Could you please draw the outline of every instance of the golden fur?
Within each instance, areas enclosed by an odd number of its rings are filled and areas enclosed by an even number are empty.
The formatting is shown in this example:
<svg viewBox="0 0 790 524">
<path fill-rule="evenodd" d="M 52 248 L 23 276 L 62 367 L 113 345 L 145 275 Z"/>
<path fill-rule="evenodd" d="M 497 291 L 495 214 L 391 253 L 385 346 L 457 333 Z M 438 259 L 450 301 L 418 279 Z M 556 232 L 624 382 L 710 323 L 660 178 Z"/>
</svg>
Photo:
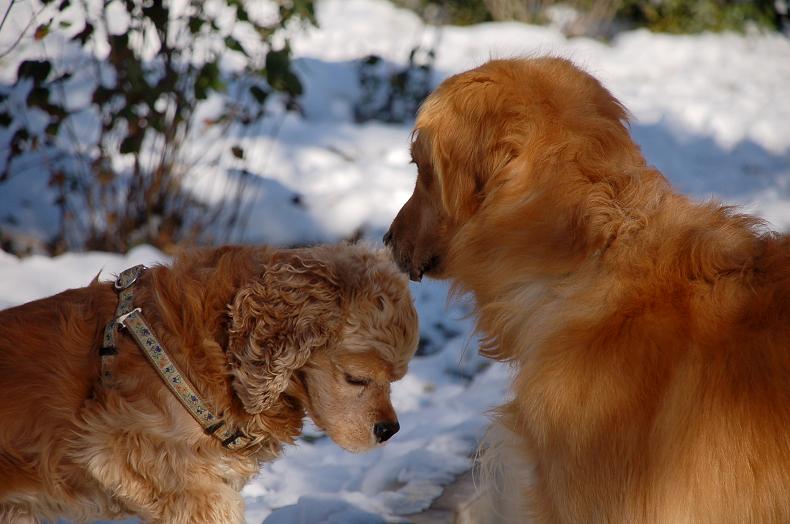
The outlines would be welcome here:
<svg viewBox="0 0 790 524">
<path fill-rule="evenodd" d="M 505 469 L 519 462 L 526 464 L 499 487 L 506 499 L 498 508 L 516 507 L 513 522 L 574 523 L 790 523 L 790 238 L 766 231 L 758 220 L 716 203 L 697 203 L 675 192 L 660 172 L 648 165 L 628 132 L 626 110 L 599 82 L 564 59 L 545 57 L 494 61 L 446 80 L 426 101 L 417 118 L 412 151 L 419 173 L 416 187 L 385 238 L 401 268 L 417 280 L 424 274 L 451 279 L 458 293 L 470 292 L 476 299 L 477 327 L 484 337 L 481 352 L 514 365 L 513 399 L 498 408 L 488 460 Z"/>
<path fill-rule="evenodd" d="M 272 460 L 300 433 L 305 412 L 340 445 L 355 452 L 375 446 L 374 423 L 397 421 L 389 399 L 389 383 L 402 377 L 417 344 L 417 321 L 406 280 L 386 255 L 360 246 L 329 246 L 292 250 L 234 247 L 184 253 L 171 267 L 157 266 L 146 271 L 135 286 L 135 301 L 177 365 L 203 396 L 234 426 L 254 438 L 246 448 L 232 452 L 206 434 L 170 392 L 129 336 L 120 332 L 112 389 L 99 382 L 99 350 L 104 325 L 113 317 L 118 298 L 110 282 L 96 283 L 0 312 L 0 523 L 31 523 L 60 516 L 81 522 L 134 514 L 153 524 L 243 523 L 241 488 L 264 461 Z"/>
</svg>

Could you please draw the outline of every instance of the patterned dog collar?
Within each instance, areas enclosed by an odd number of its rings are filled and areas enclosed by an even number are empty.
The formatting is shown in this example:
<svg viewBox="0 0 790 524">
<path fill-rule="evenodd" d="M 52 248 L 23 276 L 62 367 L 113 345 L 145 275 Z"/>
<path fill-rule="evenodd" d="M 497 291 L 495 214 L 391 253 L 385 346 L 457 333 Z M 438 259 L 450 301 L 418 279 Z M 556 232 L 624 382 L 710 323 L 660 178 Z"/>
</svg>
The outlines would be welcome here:
<svg viewBox="0 0 790 524">
<path fill-rule="evenodd" d="M 119 327 L 124 327 L 136 342 L 148 360 L 171 391 L 203 429 L 205 433 L 214 437 L 221 441 L 224 447 L 233 450 L 243 447 L 249 440 L 241 430 L 228 427 L 220 416 L 215 415 L 210 403 L 201 396 L 172 360 L 145 320 L 140 307 L 133 307 L 133 286 L 145 269 L 141 264 L 126 270 L 119 275 L 115 283 L 115 288 L 119 293 L 119 302 L 113 320 L 108 323 L 104 330 L 103 345 L 100 351 L 102 362 L 102 380 L 106 387 L 113 387 L 112 365 L 118 352 L 116 339 Z"/>
</svg>

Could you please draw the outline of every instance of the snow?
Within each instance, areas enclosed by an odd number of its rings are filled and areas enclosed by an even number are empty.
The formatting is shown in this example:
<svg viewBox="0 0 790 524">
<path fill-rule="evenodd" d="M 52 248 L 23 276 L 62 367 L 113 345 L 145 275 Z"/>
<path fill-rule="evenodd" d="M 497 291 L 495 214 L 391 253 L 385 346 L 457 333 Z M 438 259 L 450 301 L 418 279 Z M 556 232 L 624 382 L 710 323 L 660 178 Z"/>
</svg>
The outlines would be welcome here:
<svg viewBox="0 0 790 524">
<path fill-rule="evenodd" d="M 21 259 L 0 250 L 0 308 L 12 306 L 54 294 L 66 289 L 87 286 L 97 275 L 102 280 L 110 280 L 115 275 L 128 268 L 138 264 L 150 265 L 167 261 L 167 257 L 157 250 L 149 246 L 140 246 L 123 255 L 93 252 L 87 253 L 68 253 L 52 258 L 36 255 Z"/>
<path fill-rule="evenodd" d="M 360 94 L 354 61 L 371 53 L 381 55 L 388 67 L 405 64 L 411 47 L 438 42 L 434 83 L 490 58 L 547 53 L 571 58 L 599 78 L 633 112 L 632 131 L 649 161 L 663 171 L 678 189 L 699 198 L 719 198 L 759 214 L 781 231 L 790 227 L 790 41 L 779 35 L 704 34 L 695 36 L 658 35 L 641 30 L 624 33 L 608 43 L 583 38 L 567 39 L 556 28 L 507 23 L 437 29 L 424 26 L 415 15 L 383 0 L 323 0 L 318 3 L 319 27 L 303 32 L 291 29 L 297 70 L 305 82 L 304 117 L 283 113 L 243 140 L 249 165 L 260 167 L 248 191 L 254 205 L 244 241 L 280 244 L 337 240 L 358 232 L 377 242 L 411 192 L 416 174 L 408 160 L 410 124 L 353 123 L 353 104 Z M 429 280 L 411 287 L 420 316 L 425 355 L 414 358 L 407 376 L 393 386 L 393 400 L 403 428 L 387 445 L 360 456 L 344 452 L 314 427 L 278 461 L 266 465 L 244 491 L 249 523 L 342 523 L 392 521 L 427 507 L 456 476 L 470 467 L 477 443 L 487 425 L 486 411 L 506 399 L 509 370 L 479 357 L 467 302 L 447 302 L 447 285 Z M 34 256 L 20 260 L 0 251 L 0 308 L 89 283 L 100 271 L 103 279 L 133 264 L 168 260 L 153 248 L 141 246 L 124 256 L 101 253 L 70 253 L 54 258 Z M 45 180 L 28 173 L 0 186 L 0 219 L 12 212 L 17 215 L 16 229 L 44 239 L 56 225 Z M 192 187 L 210 201 L 225 198 L 232 184 L 212 168 L 197 168 Z M 18 60 L 36 55 L 36 48 L 25 46 L 0 62 L 0 83 L 12 82 Z M 227 147 L 238 139 L 207 134 L 194 148 Z M 18 13 L 0 35 L 0 50 L 5 49 L 24 16 Z M 82 84 L 74 82 L 69 98 L 79 104 Z M 90 117 L 84 116 L 82 123 L 90 133 Z"/>
</svg>

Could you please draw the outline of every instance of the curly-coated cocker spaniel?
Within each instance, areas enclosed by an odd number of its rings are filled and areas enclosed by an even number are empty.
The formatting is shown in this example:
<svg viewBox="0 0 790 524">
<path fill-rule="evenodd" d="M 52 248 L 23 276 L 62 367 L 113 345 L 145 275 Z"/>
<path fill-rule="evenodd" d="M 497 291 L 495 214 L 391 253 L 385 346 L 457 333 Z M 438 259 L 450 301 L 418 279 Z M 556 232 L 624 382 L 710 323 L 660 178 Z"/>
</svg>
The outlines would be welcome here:
<svg viewBox="0 0 790 524">
<path fill-rule="evenodd" d="M 243 523 L 243 503 L 239 491 L 264 461 L 275 459 L 284 443 L 291 443 L 300 432 L 305 411 L 338 444 L 349 451 L 364 451 L 391 437 L 400 427 L 389 399 L 390 383 L 402 377 L 417 346 L 417 320 L 406 280 L 385 255 L 364 247 L 343 245 L 286 250 L 257 247 L 230 247 L 184 253 L 171 265 L 123 273 L 116 283 L 98 282 L 0 312 L 0 522 L 14 524 L 63 517 L 82 522 L 134 514 L 151 523 Z"/>
</svg>

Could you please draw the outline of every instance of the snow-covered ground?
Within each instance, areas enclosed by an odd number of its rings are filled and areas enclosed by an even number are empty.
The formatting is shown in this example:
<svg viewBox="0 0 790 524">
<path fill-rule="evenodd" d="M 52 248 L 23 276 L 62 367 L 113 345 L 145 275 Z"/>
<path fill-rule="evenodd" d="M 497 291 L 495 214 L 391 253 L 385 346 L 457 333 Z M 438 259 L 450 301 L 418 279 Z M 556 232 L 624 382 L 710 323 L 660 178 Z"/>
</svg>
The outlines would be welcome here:
<svg viewBox="0 0 790 524">
<path fill-rule="evenodd" d="M 277 133 L 267 132 L 244 140 L 249 162 L 263 167 L 246 241 L 281 243 L 337 240 L 361 229 L 369 239 L 378 240 L 412 190 L 415 170 L 408 162 L 409 125 L 353 124 L 353 103 L 360 95 L 354 60 L 375 52 L 392 65 L 403 65 L 414 45 L 438 41 L 435 82 L 490 58 L 546 53 L 569 57 L 600 78 L 633 113 L 632 131 L 649 161 L 663 171 L 679 189 L 700 198 L 713 197 L 741 205 L 767 219 L 779 231 L 790 227 L 790 41 L 779 35 L 733 35 L 666 36 L 642 31 L 625 32 L 609 44 L 587 39 L 566 39 L 556 28 L 507 23 L 437 29 L 424 26 L 417 17 L 382 0 L 321 0 L 318 5 L 319 27 L 294 35 L 293 47 L 306 92 L 302 102 L 306 117 L 285 116 Z M 424 509 L 456 475 L 471 466 L 471 456 L 486 425 L 485 410 L 503 401 L 509 370 L 500 365 L 487 365 L 477 354 L 465 303 L 446 304 L 446 285 L 429 281 L 412 286 L 428 355 L 415 358 L 406 377 L 394 387 L 394 401 L 403 428 L 386 446 L 364 455 L 347 454 L 314 429 L 279 461 L 267 465 L 245 491 L 248 523 L 378 522 Z M 97 253 L 69 254 L 52 259 L 36 256 L 21 260 L 0 252 L 0 308 L 88 283 L 101 269 L 103 278 L 130 265 L 167 259 L 153 248 L 141 247 L 124 256 Z M 44 235 L 52 226 L 47 206 L 47 189 L 27 175 L 0 186 L 0 214 L 23 209 L 18 227 Z M 14 79 L 13 57 L 0 60 L 0 83 Z M 0 51 L 13 37 L 8 24 L 0 35 Z M 15 57 L 35 55 L 35 49 L 23 46 Z M 208 177 L 196 180 L 196 188 L 211 188 Z M 293 194 L 300 194 L 302 206 L 291 205 Z"/>
</svg>

